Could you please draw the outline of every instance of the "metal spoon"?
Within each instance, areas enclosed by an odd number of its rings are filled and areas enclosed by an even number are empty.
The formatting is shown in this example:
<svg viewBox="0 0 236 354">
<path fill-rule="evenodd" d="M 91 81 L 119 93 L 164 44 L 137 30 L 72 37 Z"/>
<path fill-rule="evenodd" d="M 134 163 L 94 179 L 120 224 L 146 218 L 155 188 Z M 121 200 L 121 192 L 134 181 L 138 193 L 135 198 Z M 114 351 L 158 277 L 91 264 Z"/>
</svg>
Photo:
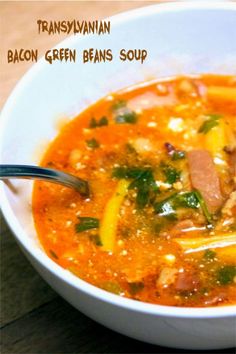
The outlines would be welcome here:
<svg viewBox="0 0 236 354">
<path fill-rule="evenodd" d="M 0 164 L 0 180 L 3 180 L 11 178 L 15 178 L 36 179 L 43 180 L 60 184 L 73 188 L 77 191 L 83 196 L 88 197 L 89 195 L 89 186 L 88 182 L 84 180 L 67 173 L 62 172 L 57 170 L 28 165 L 10 165 Z"/>
</svg>

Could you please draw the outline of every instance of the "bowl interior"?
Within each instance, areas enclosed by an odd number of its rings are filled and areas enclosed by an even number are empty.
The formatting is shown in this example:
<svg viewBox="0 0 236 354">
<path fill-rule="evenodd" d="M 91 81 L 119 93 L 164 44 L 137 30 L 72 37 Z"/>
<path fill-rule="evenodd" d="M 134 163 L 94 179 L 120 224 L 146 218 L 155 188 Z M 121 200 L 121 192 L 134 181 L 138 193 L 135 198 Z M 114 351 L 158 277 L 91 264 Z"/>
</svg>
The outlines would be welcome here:
<svg viewBox="0 0 236 354">
<path fill-rule="evenodd" d="M 108 93 L 119 89 L 148 79 L 183 74 L 214 73 L 225 74 L 236 74 L 236 41 L 231 40 L 236 37 L 236 7 L 229 4 L 221 4 L 213 6 L 205 3 L 201 5 L 185 4 L 160 5 L 144 8 L 116 16 L 111 19 L 111 34 L 103 36 L 72 37 L 57 46 L 60 48 L 69 48 L 77 50 L 77 63 L 59 63 L 55 62 L 51 65 L 42 60 L 31 69 L 20 82 L 10 97 L 2 113 L 0 146 L 1 154 L 0 159 L 1 163 L 38 164 L 46 144 L 58 133 L 57 124 L 61 118 L 70 119 L 86 107 Z M 4 213 L 9 223 L 15 226 L 16 235 L 23 246 L 40 252 L 41 247 L 37 239 L 31 212 L 31 198 L 32 184 L 27 181 L 12 181 L 18 191 L 16 195 L 2 184 L 0 194 Z M 114 61 L 105 63 L 82 63 L 82 51 L 89 48 L 100 49 L 112 49 Z M 124 61 L 119 60 L 119 52 L 122 48 L 127 49 L 146 49 L 148 53 L 145 63 Z"/>
</svg>

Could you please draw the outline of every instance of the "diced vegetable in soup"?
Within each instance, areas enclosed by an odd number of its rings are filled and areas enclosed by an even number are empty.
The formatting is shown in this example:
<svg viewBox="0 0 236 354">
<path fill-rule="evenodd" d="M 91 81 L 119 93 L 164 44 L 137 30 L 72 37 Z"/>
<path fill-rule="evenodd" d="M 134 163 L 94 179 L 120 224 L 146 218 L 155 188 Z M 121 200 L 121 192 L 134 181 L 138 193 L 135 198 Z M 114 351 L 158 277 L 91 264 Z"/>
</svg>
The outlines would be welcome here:
<svg viewBox="0 0 236 354">
<path fill-rule="evenodd" d="M 42 161 L 42 166 L 66 171 L 89 181 L 92 194 L 86 199 L 74 190 L 45 182 L 36 182 L 33 195 L 33 209 L 35 222 L 40 240 L 48 255 L 60 265 L 91 284 L 118 295 L 150 303 L 175 306 L 202 307 L 236 304 L 236 77 L 208 76 L 182 77 L 148 83 L 111 94 L 90 107 L 65 126 L 49 147 Z"/>
</svg>

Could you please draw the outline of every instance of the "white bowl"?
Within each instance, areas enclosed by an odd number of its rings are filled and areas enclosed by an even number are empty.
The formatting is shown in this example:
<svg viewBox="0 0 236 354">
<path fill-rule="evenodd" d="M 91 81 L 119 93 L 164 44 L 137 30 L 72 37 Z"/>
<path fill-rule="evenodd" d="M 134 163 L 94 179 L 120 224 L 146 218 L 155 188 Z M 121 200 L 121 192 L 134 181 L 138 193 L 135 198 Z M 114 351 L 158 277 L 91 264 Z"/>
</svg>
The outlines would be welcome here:
<svg viewBox="0 0 236 354">
<path fill-rule="evenodd" d="M 55 63 L 51 65 L 43 60 L 33 66 L 18 84 L 9 98 L 2 112 L 0 146 L 1 152 L 0 163 L 14 163 L 37 164 L 42 153 L 39 148 L 57 134 L 56 123 L 59 117 L 72 117 L 91 103 L 110 92 L 152 77 L 196 73 L 211 73 L 236 74 L 236 4 L 207 2 L 189 3 L 184 2 L 150 6 L 115 16 L 111 20 L 112 26 L 111 35 L 86 37 L 74 36 L 61 43 L 58 47 L 76 48 L 79 54 L 83 48 L 111 48 L 117 55 L 120 48 L 145 48 L 148 52 L 148 58 L 144 64 L 132 62 L 122 62 L 117 59 L 105 64 L 82 64 L 80 59 L 78 63 Z M 215 349 L 233 347 L 235 343 L 235 322 L 236 306 L 205 308 L 182 308 L 154 305 L 123 298 L 101 290 L 81 280 L 59 266 L 47 257 L 38 241 L 30 210 L 32 183 L 23 180 L 14 182 L 20 193 L 14 195 L 2 184 L 0 188 L 0 197 L 3 213 L 19 244 L 30 261 L 46 281 L 62 296 L 75 307 L 93 319 L 116 331 L 140 340 L 169 347 L 193 349 Z"/>
</svg>

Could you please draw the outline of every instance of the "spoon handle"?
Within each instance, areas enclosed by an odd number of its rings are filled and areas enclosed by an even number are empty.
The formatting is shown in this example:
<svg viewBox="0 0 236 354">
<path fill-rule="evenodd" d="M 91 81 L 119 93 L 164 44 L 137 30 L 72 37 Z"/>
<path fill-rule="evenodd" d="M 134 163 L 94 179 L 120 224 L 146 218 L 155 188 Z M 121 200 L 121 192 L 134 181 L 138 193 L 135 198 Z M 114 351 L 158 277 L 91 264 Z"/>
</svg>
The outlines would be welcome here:
<svg viewBox="0 0 236 354">
<path fill-rule="evenodd" d="M 81 195 L 89 197 L 89 186 L 88 182 L 80 178 L 73 176 L 73 175 L 56 170 L 29 165 L 12 165 L 0 164 L 0 180 L 12 178 L 36 179 L 44 180 L 64 185 L 73 188 L 78 191 Z"/>
</svg>

